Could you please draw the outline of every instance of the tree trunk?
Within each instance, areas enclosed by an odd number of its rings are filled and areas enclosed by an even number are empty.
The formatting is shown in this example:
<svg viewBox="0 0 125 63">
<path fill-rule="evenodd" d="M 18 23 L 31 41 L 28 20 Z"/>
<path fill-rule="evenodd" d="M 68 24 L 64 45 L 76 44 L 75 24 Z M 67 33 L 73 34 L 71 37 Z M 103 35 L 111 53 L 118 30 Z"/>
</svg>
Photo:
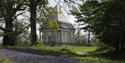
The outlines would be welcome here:
<svg viewBox="0 0 125 63">
<path fill-rule="evenodd" d="M 88 43 L 87 41 L 88 44 L 86 45 L 90 46 L 90 28 L 88 28 Z"/>
<path fill-rule="evenodd" d="M 8 1 L 5 8 L 6 11 L 4 12 L 6 13 L 4 17 L 5 19 L 5 29 L 7 30 L 4 30 L 4 36 L 3 41 L 3 45 L 7 45 L 11 46 L 15 45 L 15 37 L 13 27 L 13 23 L 14 19 L 13 16 L 14 16 L 16 12 L 13 10 L 13 6 L 11 2 L 12 1 Z"/>
<path fill-rule="evenodd" d="M 119 51 L 120 48 L 119 43 L 118 41 L 116 44 L 115 50 L 118 51 Z"/>
<path fill-rule="evenodd" d="M 31 23 L 30 21 L 31 27 L 31 39 L 32 45 L 37 41 L 36 28 L 36 9 L 37 5 L 36 4 L 36 0 L 30 0 L 30 11 L 31 15 L 30 19 Z"/>
<path fill-rule="evenodd" d="M 13 20 L 12 17 L 8 16 L 5 20 L 6 20 L 5 23 L 5 29 L 7 29 L 7 31 L 4 31 L 4 32 L 3 45 L 7 45 L 11 46 L 15 45 L 15 38 L 13 34 L 13 22 L 12 24 Z"/>
</svg>

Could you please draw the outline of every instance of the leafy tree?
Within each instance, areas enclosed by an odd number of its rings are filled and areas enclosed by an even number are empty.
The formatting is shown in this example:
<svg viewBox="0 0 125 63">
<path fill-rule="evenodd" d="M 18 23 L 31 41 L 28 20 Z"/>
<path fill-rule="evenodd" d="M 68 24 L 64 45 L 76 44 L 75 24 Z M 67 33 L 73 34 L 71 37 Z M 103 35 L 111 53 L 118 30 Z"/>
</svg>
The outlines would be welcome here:
<svg viewBox="0 0 125 63">
<path fill-rule="evenodd" d="M 114 0 L 108 1 L 108 0 L 106 1 L 100 1 L 102 2 L 94 1 L 87 1 L 81 5 L 79 6 L 80 10 L 80 12 L 72 11 L 72 12 L 76 17 L 79 20 L 76 22 L 81 22 L 85 25 L 87 25 L 82 29 L 88 30 L 89 27 L 90 29 L 90 31 L 94 33 L 93 34 L 97 36 L 97 38 L 99 38 L 101 42 L 103 42 L 108 45 L 116 48 L 116 50 L 123 49 L 125 45 L 124 37 L 125 37 L 124 33 L 125 31 L 124 24 L 125 26 L 125 10 L 124 1 L 122 0 L 116 1 L 118 0 Z"/>
<path fill-rule="evenodd" d="M 25 27 L 20 27 L 22 26 L 14 27 L 20 23 L 14 23 L 15 19 L 18 15 L 17 16 L 17 12 L 22 10 L 29 9 L 30 7 L 31 18 L 30 16 L 31 34 L 32 39 L 31 37 L 31 39 L 32 43 L 36 42 L 37 39 L 36 34 L 36 28 L 37 14 L 37 9 L 40 8 L 38 9 L 43 9 L 47 3 L 47 0 L 1 0 L 0 3 L 0 18 L 4 18 L 5 22 L 5 28 L 1 27 L 0 28 L 0 29 L 4 31 L 4 34 L 3 45 L 15 45 L 15 42 L 17 35 L 21 34 L 23 32 L 22 30 L 29 28 L 28 25 Z M 19 14 L 19 15 L 23 14 L 23 12 Z"/>
<path fill-rule="evenodd" d="M 24 8 L 22 4 L 25 4 L 23 2 L 25 1 L 22 0 L 1 0 L 0 3 L 0 7 L 1 17 L 3 17 L 5 21 L 5 28 L 0 27 L 0 29 L 4 31 L 3 45 L 12 45 L 10 46 L 15 45 L 15 39 L 18 34 L 20 34 L 20 32 L 14 32 L 16 31 L 12 28 L 14 27 L 13 23 L 15 19 L 16 15 L 16 12 L 20 10 L 24 10 Z"/>
</svg>

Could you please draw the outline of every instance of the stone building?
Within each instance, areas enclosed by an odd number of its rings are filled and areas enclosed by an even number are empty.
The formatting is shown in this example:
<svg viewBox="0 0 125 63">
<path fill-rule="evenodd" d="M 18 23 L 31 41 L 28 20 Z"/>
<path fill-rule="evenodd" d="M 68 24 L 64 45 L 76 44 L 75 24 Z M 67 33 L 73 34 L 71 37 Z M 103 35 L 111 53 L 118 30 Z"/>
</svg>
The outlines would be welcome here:
<svg viewBox="0 0 125 63">
<path fill-rule="evenodd" d="M 56 28 L 48 28 L 46 27 L 50 25 L 44 26 L 43 25 L 40 29 L 41 34 L 42 32 L 42 41 L 47 44 L 75 44 L 75 42 L 74 37 L 75 39 L 74 35 L 75 29 L 72 24 L 68 21 L 66 17 L 62 11 L 61 9 L 62 8 L 56 7 L 52 9 L 51 10 L 51 14 L 50 14 L 48 19 L 50 19 L 57 22 L 58 26 L 58 28 L 54 29 Z"/>
</svg>

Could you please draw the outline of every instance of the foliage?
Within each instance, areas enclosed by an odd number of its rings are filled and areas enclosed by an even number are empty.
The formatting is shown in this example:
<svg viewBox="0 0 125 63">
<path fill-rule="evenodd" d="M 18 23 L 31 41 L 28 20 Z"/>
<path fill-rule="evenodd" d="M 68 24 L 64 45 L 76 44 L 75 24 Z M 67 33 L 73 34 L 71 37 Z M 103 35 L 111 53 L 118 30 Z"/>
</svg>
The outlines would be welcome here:
<svg viewBox="0 0 125 63">
<path fill-rule="evenodd" d="M 105 47 L 109 47 L 107 45 L 102 42 L 92 42 L 92 46 L 96 46 L 104 48 Z"/>
<path fill-rule="evenodd" d="M 30 36 L 33 38 L 31 39 L 35 39 L 30 41 L 32 41 L 37 40 L 36 31 L 35 27 L 36 28 L 35 24 L 36 26 L 37 16 L 38 18 L 37 14 L 38 16 L 37 12 L 38 13 L 44 9 L 45 9 L 46 5 L 48 4 L 48 0 L 35 0 L 37 1 L 33 0 L 1 0 L 0 3 L 0 18 L 4 18 L 4 20 L 3 20 L 5 24 L 5 29 L 4 27 L 0 27 L 0 30 L 3 30 L 4 32 L 3 37 L 4 37 L 3 41 L 3 45 L 11 45 L 11 46 L 16 44 L 15 41 L 18 40 L 17 37 L 18 36 L 23 33 L 24 33 L 28 30 L 27 27 L 28 29 L 30 25 L 29 24 L 25 24 L 25 26 L 21 24 L 26 20 L 26 21 L 30 21 L 26 19 L 28 17 L 32 17 L 30 18 L 31 24 L 30 22 L 31 26 L 31 34 L 29 34 L 33 36 Z M 23 20 L 22 18 L 22 23 L 19 23 L 18 20 L 18 16 L 20 16 L 20 15 L 24 17 L 25 17 Z M 29 15 L 27 16 L 22 15 L 26 12 L 27 14 L 27 12 L 31 12 L 30 16 Z"/>
<path fill-rule="evenodd" d="M 5 29 L 4 27 L 0 27 L 0 29 L 4 31 L 3 45 L 12 45 L 10 46 L 15 45 L 15 40 L 16 36 L 22 32 L 23 31 L 19 32 L 21 31 L 15 31 L 14 26 L 14 22 L 16 18 L 18 15 L 16 15 L 17 12 L 23 10 L 21 11 L 25 10 L 25 6 L 23 6 L 23 5 L 25 1 L 23 0 L 1 0 L 0 3 L 0 7 L 1 17 L 0 18 L 5 18 L 3 20 L 5 24 Z"/>
<path fill-rule="evenodd" d="M 87 1 L 81 5 L 79 6 L 80 12 L 76 11 L 73 10 L 72 12 L 76 17 L 79 20 L 76 22 L 81 22 L 83 23 L 81 24 L 86 26 L 81 29 L 88 30 L 89 27 L 90 29 L 90 30 L 95 36 L 96 34 L 96 37 L 100 39 L 100 42 L 103 42 L 108 45 L 114 47 L 118 50 L 119 49 L 123 49 L 125 45 L 124 37 L 125 35 L 124 36 L 125 28 L 124 30 L 125 19 L 124 21 L 125 17 L 124 6 L 123 7 L 124 3 L 122 2 L 123 0 L 118 1 L 116 0 L 113 0 L 109 1 L 104 1 L 100 2 L 96 1 Z"/>
<path fill-rule="evenodd" d="M 47 21 L 42 22 L 44 23 L 43 26 L 44 28 L 51 29 L 58 29 L 58 22 L 55 20 L 50 19 Z"/>
<path fill-rule="evenodd" d="M 87 42 L 87 36 L 86 35 L 82 35 L 80 30 L 78 30 L 78 31 L 75 38 L 75 42 L 79 45 L 88 45 Z"/>
<path fill-rule="evenodd" d="M 35 41 L 35 44 L 31 47 L 39 47 L 37 48 L 41 47 L 45 47 L 44 46 L 43 42 L 39 39 L 39 41 L 38 39 L 36 43 Z"/>
<path fill-rule="evenodd" d="M 57 6 L 53 7 L 55 8 L 50 8 L 48 9 L 48 13 L 46 15 L 46 21 L 41 22 L 43 23 L 43 26 L 42 24 L 43 28 L 48 29 L 58 29 L 58 21 L 56 20 L 57 16 Z"/>
</svg>

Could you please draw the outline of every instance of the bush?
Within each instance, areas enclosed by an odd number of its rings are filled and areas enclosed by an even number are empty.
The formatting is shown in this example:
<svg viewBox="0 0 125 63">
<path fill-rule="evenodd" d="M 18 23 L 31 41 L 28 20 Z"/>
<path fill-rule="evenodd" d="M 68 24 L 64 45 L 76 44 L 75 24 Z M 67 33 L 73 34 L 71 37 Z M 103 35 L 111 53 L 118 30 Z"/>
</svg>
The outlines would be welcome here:
<svg viewBox="0 0 125 63">
<path fill-rule="evenodd" d="M 92 46 L 96 46 L 102 48 L 107 47 L 107 45 L 101 42 L 92 42 Z"/>
<path fill-rule="evenodd" d="M 43 43 L 39 38 L 39 41 L 38 39 L 36 43 L 35 41 L 35 44 L 33 46 L 37 47 L 41 47 L 45 45 Z"/>
</svg>

